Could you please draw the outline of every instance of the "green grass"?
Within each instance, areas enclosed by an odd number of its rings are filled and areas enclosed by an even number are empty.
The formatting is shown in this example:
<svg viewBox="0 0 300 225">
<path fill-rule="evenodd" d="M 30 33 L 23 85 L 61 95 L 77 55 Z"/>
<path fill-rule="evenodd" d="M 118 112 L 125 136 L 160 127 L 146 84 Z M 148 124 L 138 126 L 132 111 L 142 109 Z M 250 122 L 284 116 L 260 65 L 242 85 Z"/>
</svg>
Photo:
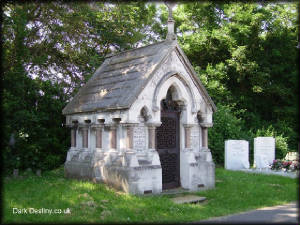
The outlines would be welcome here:
<svg viewBox="0 0 300 225">
<path fill-rule="evenodd" d="M 121 223 L 136 222 L 182 222 L 197 221 L 205 219 L 249 210 L 262 207 L 287 203 L 298 199 L 298 179 L 295 179 L 273 175 L 252 174 L 235 171 L 228 171 L 221 168 L 216 168 L 216 189 L 194 193 L 200 196 L 204 196 L 208 199 L 203 204 L 188 204 L 178 205 L 173 203 L 170 199 L 171 196 L 135 196 L 118 192 L 102 184 L 96 184 L 86 181 L 79 181 L 64 178 L 62 168 L 56 170 L 44 173 L 42 177 L 38 177 L 33 175 L 29 175 L 22 178 L 5 178 L 3 188 L 3 223 L 49 222 L 72 223 L 76 222 L 93 223 L 108 223 L 117 222 Z M 58 209 L 64 210 L 70 208 L 72 214 L 13 214 L 13 208 Z"/>
</svg>

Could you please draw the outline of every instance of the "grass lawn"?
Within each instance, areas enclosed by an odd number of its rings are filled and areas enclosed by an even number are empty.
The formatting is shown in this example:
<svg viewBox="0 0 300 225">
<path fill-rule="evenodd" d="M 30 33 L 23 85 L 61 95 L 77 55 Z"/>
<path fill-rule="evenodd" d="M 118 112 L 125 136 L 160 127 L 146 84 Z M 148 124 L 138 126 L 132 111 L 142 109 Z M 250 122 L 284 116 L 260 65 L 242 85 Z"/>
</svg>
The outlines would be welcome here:
<svg viewBox="0 0 300 225">
<path fill-rule="evenodd" d="M 262 207 L 287 203 L 298 199 L 298 179 L 272 175 L 253 174 L 235 171 L 228 171 L 221 168 L 216 168 L 216 189 L 194 193 L 194 194 L 207 197 L 206 202 L 199 204 L 189 204 L 177 205 L 170 200 L 170 196 L 135 196 L 122 193 L 109 188 L 102 184 L 95 184 L 90 182 L 65 179 L 63 175 L 63 168 L 44 173 L 42 177 L 38 177 L 34 175 L 29 175 L 22 178 L 5 178 L 3 182 L 3 223 L 46 222 L 50 223 L 57 222 L 110 223 L 117 222 L 121 223 L 130 222 L 143 222 L 147 223 L 152 222 L 184 222 L 197 221 L 213 217 L 225 215 L 249 210 Z M 56 209 L 63 211 L 50 214 L 48 213 L 43 214 L 35 213 L 19 214 L 13 213 L 13 208 L 26 209 L 32 208 L 37 209 Z M 69 208 L 71 212 L 69 215 L 62 212 Z"/>
</svg>

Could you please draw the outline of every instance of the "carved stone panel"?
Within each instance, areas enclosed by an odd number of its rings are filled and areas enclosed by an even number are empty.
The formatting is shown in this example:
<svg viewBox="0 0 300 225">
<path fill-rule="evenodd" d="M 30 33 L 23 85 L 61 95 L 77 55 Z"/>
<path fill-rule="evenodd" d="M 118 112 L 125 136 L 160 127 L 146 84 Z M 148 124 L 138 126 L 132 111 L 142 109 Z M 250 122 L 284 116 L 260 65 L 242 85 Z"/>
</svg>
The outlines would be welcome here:
<svg viewBox="0 0 300 225">
<path fill-rule="evenodd" d="M 146 127 L 142 125 L 140 126 L 134 127 L 133 136 L 133 148 L 138 151 L 142 151 L 146 149 L 147 148 L 146 143 Z"/>
</svg>

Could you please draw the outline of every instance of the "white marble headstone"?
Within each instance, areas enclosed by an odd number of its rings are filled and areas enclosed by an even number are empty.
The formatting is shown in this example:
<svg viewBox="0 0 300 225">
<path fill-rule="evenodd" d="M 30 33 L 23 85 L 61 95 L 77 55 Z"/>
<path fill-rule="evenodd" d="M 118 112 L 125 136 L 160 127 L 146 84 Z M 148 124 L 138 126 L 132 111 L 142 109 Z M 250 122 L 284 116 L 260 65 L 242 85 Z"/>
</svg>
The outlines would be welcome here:
<svg viewBox="0 0 300 225">
<path fill-rule="evenodd" d="M 271 137 L 256 137 L 258 138 L 254 138 L 254 163 L 256 167 L 257 168 L 261 169 L 262 168 L 268 168 L 271 163 L 272 165 L 274 158 L 275 160 L 275 138 Z"/>
<path fill-rule="evenodd" d="M 225 169 L 232 170 L 249 169 L 249 146 L 248 141 L 242 140 L 226 140 L 225 143 Z"/>
</svg>

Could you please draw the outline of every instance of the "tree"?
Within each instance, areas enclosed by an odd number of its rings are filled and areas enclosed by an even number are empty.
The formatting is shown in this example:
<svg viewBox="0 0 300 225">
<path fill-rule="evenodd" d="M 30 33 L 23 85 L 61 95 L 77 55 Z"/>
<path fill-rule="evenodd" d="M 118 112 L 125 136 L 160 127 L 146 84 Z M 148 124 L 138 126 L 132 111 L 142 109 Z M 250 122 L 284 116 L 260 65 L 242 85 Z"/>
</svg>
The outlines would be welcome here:
<svg viewBox="0 0 300 225">
<path fill-rule="evenodd" d="M 234 105 L 234 111 L 239 112 L 241 117 L 245 122 L 245 128 L 254 130 L 273 125 L 279 133 L 289 137 L 289 144 L 291 149 L 297 149 L 299 127 L 298 114 L 298 92 L 299 88 L 298 71 L 298 34 L 297 3 L 270 3 L 266 4 L 254 3 L 188 3 L 178 7 L 175 19 L 180 23 L 179 30 L 180 36 L 179 41 L 198 73 L 200 78 L 205 85 L 215 101 L 224 105 Z M 197 12 L 202 12 L 201 16 L 197 16 Z"/>
<path fill-rule="evenodd" d="M 3 80 L 4 88 L 3 93 L 4 131 L 5 129 L 4 148 L 5 168 L 11 169 L 18 166 L 22 169 L 29 167 L 33 168 L 50 169 L 64 162 L 69 143 L 69 131 L 63 126 L 65 119 L 61 112 L 63 108 L 76 92 L 77 89 L 85 83 L 96 69 L 103 61 L 106 55 L 115 51 L 120 51 L 135 47 L 139 44 L 146 43 L 153 41 L 151 34 L 147 34 L 152 24 L 155 11 L 153 4 L 136 3 L 124 4 L 96 3 L 79 3 L 66 4 L 61 1 L 47 3 L 34 3 L 8 4 L 4 5 L 2 42 L 4 47 L 2 52 L 4 73 Z M 11 149 L 8 145 L 11 135 L 15 135 L 16 143 L 15 148 Z"/>
</svg>

